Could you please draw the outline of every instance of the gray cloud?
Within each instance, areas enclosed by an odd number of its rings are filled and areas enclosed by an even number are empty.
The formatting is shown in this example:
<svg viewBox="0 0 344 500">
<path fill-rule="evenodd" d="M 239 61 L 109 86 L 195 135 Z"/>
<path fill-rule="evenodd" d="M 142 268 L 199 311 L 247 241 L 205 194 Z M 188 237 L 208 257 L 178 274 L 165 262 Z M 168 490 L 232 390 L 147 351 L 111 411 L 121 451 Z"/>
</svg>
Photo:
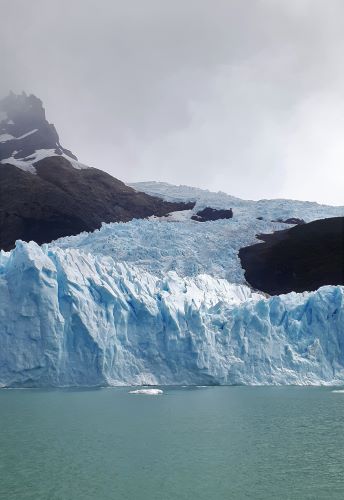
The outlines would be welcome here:
<svg viewBox="0 0 344 500">
<path fill-rule="evenodd" d="M 289 197 L 338 204 L 343 202 L 344 124 L 344 68 L 342 64 L 344 3 L 340 0 L 251 0 L 176 0 L 169 2 L 158 0 L 79 0 L 54 2 L 50 0 L 3 0 L 1 4 L 2 29 L 0 35 L 1 95 L 10 89 L 35 93 L 44 101 L 48 118 L 56 124 L 63 145 L 72 149 L 83 162 L 103 169 L 124 180 L 130 181 L 151 179 L 194 185 L 248 198 Z"/>
</svg>

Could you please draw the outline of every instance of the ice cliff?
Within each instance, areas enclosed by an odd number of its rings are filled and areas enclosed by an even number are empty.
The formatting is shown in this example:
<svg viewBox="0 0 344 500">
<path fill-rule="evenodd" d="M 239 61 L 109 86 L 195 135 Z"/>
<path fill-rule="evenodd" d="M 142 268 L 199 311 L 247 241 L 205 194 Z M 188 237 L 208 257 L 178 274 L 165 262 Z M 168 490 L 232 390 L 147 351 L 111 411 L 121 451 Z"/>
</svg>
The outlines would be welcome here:
<svg viewBox="0 0 344 500">
<path fill-rule="evenodd" d="M 344 382 L 344 328 L 343 287 L 324 287 L 313 293 L 291 294 L 270 298 L 252 292 L 248 287 L 205 275 L 182 278 L 172 271 L 160 277 L 132 264 L 115 262 L 112 257 L 86 254 L 77 249 L 52 247 L 18 242 L 15 250 L 0 255 L 0 385 L 5 386 L 82 386 L 128 384 L 315 384 Z"/>
</svg>

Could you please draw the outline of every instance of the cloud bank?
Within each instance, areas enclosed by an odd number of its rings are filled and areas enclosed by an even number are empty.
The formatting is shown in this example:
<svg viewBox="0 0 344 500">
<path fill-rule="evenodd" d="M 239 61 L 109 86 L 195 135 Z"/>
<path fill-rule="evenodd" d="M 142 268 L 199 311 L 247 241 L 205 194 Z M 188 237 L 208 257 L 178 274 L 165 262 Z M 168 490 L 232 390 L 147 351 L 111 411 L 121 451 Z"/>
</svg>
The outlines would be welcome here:
<svg viewBox="0 0 344 500">
<path fill-rule="evenodd" d="M 313 200 L 333 204 L 343 204 L 344 124 L 344 67 L 341 62 L 344 48 L 344 3 L 340 0 L 253 0 L 247 3 L 240 0 L 192 0 L 168 2 L 157 0 L 133 0 L 126 2 L 115 0 L 60 0 L 57 4 L 51 0 L 6 0 L 1 4 L 2 20 L 0 55 L 2 71 L 0 94 L 10 91 L 36 93 L 44 102 L 49 120 L 55 123 L 63 145 L 73 150 L 83 162 L 105 170 L 125 181 L 158 180 L 224 191 L 237 196 L 254 199 L 284 197 Z"/>
</svg>

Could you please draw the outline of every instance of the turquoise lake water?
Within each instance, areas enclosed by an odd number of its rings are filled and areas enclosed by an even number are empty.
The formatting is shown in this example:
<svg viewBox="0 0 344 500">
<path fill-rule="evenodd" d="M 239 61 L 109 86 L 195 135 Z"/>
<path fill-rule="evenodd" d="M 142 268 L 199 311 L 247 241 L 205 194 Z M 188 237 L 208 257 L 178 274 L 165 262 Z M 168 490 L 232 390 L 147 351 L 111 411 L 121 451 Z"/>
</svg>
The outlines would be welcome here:
<svg viewBox="0 0 344 500">
<path fill-rule="evenodd" d="M 332 388 L 250 387 L 169 388 L 160 396 L 134 395 L 126 388 L 87 390 L 0 390 L 0 498 L 4 500 L 153 500 L 298 499 L 344 499 L 344 393 L 334 393 Z"/>
</svg>

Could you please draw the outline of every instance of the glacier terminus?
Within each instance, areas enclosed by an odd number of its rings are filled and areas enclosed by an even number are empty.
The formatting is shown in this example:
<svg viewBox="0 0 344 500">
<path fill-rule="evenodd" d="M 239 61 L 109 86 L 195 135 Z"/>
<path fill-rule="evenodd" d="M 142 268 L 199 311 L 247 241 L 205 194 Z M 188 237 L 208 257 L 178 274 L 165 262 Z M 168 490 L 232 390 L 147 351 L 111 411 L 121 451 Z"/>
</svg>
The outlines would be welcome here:
<svg viewBox="0 0 344 500">
<path fill-rule="evenodd" d="M 325 286 L 315 292 L 293 293 L 268 298 L 244 285 L 206 274 L 182 277 L 173 270 L 158 276 L 132 263 L 116 262 L 112 256 L 92 255 L 75 248 L 59 248 L 55 245 L 39 247 L 35 242 L 25 243 L 19 241 L 13 251 L 0 253 L 0 385 L 5 387 L 84 386 L 191 384 L 330 384 L 344 383 L 344 286 Z"/>
</svg>

